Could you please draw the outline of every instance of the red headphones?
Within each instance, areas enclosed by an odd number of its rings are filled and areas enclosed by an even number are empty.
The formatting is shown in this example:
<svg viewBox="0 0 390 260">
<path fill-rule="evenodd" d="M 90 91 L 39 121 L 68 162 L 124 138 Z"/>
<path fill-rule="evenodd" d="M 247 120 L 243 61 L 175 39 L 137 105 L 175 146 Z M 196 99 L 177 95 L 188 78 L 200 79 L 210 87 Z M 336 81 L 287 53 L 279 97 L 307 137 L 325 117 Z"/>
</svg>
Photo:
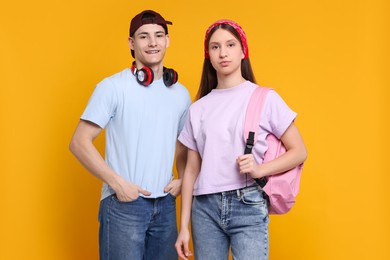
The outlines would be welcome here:
<svg viewBox="0 0 390 260">
<path fill-rule="evenodd" d="M 154 79 L 154 75 L 153 71 L 149 67 L 145 66 L 138 70 L 135 66 L 135 60 L 132 64 L 131 69 L 132 72 L 135 76 L 138 83 L 144 86 L 148 86 L 152 83 Z M 169 87 L 177 82 L 178 78 L 178 74 L 175 70 L 163 67 L 163 81 L 165 85 L 165 86 Z"/>
</svg>

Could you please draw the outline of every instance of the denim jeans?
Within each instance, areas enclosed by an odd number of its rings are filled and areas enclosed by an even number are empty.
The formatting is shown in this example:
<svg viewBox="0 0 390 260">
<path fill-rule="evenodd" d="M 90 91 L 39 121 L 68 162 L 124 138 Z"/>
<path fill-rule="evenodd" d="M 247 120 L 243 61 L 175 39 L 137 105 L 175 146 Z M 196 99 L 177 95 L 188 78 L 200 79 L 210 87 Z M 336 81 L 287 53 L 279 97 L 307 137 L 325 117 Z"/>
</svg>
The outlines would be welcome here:
<svg viewBox="0 0 390 260">
<path fill-rule="evenodd" d="M 102 200 L 100 204 L 99 217 L 100 227 L 99 236 L 100 260 L 149 260 L 153 259 L 170 260 L 177 260 L 178 257 L 174 245 L 177 238 L 176 207 L 175 198 L 169 194 L 167 196 L 154 199 L 139 197 L 135 200 L 130 202 L 120 202 L 114 194 Z"/>
<path fill-rule="evenodd" d="M 268 226 L 269 220 L 267 202 L 264 198 L 263 193 L 260 187 L 258 185 L 236 190 L 213 194 L 194 196 L 192 210 L 192 230 L 195 260 L 224 260 L 228 259 L 229 250 L 231 247 L 233 259 L 240 260 L 264 260 L 268 259 L 269 242 L 268 233 Z"/>
</svg>

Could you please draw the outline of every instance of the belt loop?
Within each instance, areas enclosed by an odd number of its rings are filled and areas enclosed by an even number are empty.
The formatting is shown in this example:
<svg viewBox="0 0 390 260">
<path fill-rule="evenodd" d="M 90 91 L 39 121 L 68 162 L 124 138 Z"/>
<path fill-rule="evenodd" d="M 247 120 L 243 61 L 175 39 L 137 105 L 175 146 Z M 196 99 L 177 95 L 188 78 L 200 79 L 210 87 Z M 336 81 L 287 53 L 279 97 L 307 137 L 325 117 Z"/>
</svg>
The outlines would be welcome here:
<svg viewBox="0 0 390 260">
<path fill-rule="evenodd" d="M 236 190 L 237 196 L 239 199 L 240 197 L 241 193 L 240 195 L 240 190 L 238 189 Z"/>
</svg>

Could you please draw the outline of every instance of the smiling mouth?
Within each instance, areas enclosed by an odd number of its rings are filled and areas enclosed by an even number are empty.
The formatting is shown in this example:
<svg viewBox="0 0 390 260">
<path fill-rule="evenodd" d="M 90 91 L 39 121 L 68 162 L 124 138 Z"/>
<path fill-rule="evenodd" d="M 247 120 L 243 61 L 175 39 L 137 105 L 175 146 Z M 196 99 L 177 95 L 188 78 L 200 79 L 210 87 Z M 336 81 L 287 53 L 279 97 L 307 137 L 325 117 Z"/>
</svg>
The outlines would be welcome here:
<svg viewBox="0 0 390 260">
<path fill-rule="evenodd" d="M 146 51 L 146 53 L 151 54 L 155 54 L 159 53 L 159 50 L 148 50 L 150 51 Z"/>
</svg>

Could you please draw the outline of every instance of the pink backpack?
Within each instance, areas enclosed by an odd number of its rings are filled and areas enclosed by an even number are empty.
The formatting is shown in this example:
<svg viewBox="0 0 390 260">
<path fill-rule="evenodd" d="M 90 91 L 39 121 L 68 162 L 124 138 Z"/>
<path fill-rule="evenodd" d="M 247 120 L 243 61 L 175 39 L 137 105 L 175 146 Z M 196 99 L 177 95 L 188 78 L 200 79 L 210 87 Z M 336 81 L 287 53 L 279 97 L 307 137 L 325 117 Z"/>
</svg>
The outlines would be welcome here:
<svg viewBox="0 0 390 260">
<path fill-rule="evenodd" d="M 256 182 L 260 184 L 267 195 L 269 199 L 269 214 L 282 214 L 286 213 L 291 209 L 295 202 L 295 197 L 297 196 L 299 188 L 301 172 L 304 164 L 299 165 L 299 166 L 280 174 L 268 176 L 263 180 L 256 179 Z M 270 89 L 263 87 L 257 87 L 251 97 L 247 108 L 244 129 L 244 141 L 246 141 L 249 136 L 249 132 L 253 132 L 251 136 L 254 136 L 254 144 L 257 140 L 257 133 L 259 126 L 259 119 L 262 112 L 262 108 L 267 94 Z M 269 134 L 266 138 L 268 148 L 264 156 L 264 162 L 272 161 L 287 151 L 281 141 L 272 134 Z M 263 181 L 262 185 L 260 183 Z M 267 183 L 263 186 L 265 182 Z"/>
</svg>

